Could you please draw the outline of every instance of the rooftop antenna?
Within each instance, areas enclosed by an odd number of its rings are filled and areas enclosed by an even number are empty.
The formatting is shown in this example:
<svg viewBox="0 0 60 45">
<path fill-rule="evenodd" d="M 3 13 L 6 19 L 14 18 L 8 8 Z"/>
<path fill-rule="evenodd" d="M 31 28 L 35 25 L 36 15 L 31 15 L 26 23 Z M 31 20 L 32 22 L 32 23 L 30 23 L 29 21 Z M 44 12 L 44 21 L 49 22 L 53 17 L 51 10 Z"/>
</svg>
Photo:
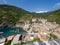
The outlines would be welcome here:
<svg viewBox="0 0 60 45">
<path fill-rule="evenodd" d="M 4 4 L 7 4 L 7 1 L 5 0 L 3 0 Z"/>
</svg>

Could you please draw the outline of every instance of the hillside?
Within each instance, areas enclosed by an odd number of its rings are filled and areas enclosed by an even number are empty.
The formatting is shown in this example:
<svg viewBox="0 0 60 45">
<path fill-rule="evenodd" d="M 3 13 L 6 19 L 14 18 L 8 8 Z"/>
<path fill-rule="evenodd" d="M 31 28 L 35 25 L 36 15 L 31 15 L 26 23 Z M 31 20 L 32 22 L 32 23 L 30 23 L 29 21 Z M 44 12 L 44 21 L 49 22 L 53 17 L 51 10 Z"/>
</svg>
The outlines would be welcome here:
<svg viewBox="0 0 60 45">
<path fill-rule="evenodd" d="M 51 13 L 52 12 L 47 12 L 45 13 L 32 13 L 33 17 L 36 17 L 41 18 L 39 17 L 43 18 Z"/>
<path fill-rule="evenodd" d="M 20 20 L 27 20 L 25 19 L 31 20 L 31 18 L 38 17 L 36 18 L 44 17 L 44 16 L 48 14 L 46 13 L 33 13 L 25 10 L 21 8 L 15 7 L 17 6 L 6 5 L 2 4 L 1 6 L 0 4 L 0 28 L 2 26 L 6 27 L 4 26 L 9 26 L 9 25 L 13 26 Z"/>
<path fill-rule="evenodd" d="M 48 21 L 52 22 L 56 22 L 56 23 L 60 24 L 60 9 L 55 11 L 54 11 L 47 16 L 45 17 Z"/>
<path fill-rule="evenodd" d="M 42 13 L 33 13 L 25 10 L 21 8 L 15 7 L 17 6 L 6 5 L 2 4 L 4 5 L 0 5 L 0 27 L 3 26 L 1 27 L 5 26 L 3 27 L 8 26 L 13 26 L 20 20 L 24 20 L 24 21 L 28 19 L 29 20 L 32 18 L 37 17 L 38 18 L 42 17 L 47 19 L 47 20 L 52 22 L 55 21 L 59 24 L 60 24 L 60 9 L 52 12 Z"/>
<path fill-rule="evenodd" d="M 27 15 L 27 14 L 31 13 L 21 8 L 15 7 L 17 6 L 5 5 L 0 5 L 0 26 L 3 25 L 7 25 L 7 26 L 11 24 L 11 25 L 15 25 L 18 21 L 20 19 L 23 17 L 26 17 Z"/>
</svg>

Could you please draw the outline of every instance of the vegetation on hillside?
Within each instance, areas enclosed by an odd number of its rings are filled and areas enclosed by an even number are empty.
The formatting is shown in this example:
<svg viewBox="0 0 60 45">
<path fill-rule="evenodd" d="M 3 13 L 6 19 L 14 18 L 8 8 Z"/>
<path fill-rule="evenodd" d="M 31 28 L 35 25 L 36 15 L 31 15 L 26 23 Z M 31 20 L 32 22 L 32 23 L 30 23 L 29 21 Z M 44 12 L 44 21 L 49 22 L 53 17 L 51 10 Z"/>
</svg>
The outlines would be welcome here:
<svg viewBox="0 0 60 45">
<path fill-rule="evenodd" d="M 52 13 L 45 17 L 48 21 L 53 22 L 57 22 L 55 23 L 60 24 L 60 9 L 56 11 L 53 11 Z"/>
<path fill-rule="evenodd" d="M 13 6 L 7 5 L 0 5 L 0 24 L 4 24 L 5 23 L 6 25 L 6 22 L 8 26 L 10 24 L 15 25 L 18 21 L 18 20 L 22 18 L 26 18 L 26 17 L 29 12 L 24 10 L 24 9 Z"/>
</svg>

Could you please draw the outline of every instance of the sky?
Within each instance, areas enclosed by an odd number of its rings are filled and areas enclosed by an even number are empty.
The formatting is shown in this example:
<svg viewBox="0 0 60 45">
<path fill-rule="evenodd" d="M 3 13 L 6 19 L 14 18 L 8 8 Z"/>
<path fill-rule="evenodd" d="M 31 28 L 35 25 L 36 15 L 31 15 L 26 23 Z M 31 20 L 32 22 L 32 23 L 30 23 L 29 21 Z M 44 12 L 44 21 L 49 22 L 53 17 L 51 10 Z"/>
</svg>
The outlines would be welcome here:
<svg viewBox="0 0 60 45">
<path fill-rule="evenodd" d="M 16 6 L 20 8 L 22 8 L 28 11 L 32 12 L 41 13 L 51 11 L 55 10 L 60 9 L 60 0 L 0 0 L 0 4 L 6 4 Z"/>
</svg>

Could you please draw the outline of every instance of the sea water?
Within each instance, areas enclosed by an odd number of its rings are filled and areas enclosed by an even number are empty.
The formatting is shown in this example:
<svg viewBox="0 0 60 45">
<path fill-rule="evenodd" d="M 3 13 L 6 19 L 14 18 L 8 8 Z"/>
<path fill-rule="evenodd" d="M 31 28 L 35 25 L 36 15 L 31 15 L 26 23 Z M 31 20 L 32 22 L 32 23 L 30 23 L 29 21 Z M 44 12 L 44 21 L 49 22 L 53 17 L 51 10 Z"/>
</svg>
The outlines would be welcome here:
<svg viewBox="0 0 60 45">
<path fill-rule="evenodd" d="M 6 28 L 0 28 L 0 32 L 4 32 L 1 34 L 0 35 L 0 36 L 7 37 L 13 35 L 21 34 L 24 35 L 27 33 L 21 28 L 16 27 L 14 28 L 8 27 Z"/>
</svg>

